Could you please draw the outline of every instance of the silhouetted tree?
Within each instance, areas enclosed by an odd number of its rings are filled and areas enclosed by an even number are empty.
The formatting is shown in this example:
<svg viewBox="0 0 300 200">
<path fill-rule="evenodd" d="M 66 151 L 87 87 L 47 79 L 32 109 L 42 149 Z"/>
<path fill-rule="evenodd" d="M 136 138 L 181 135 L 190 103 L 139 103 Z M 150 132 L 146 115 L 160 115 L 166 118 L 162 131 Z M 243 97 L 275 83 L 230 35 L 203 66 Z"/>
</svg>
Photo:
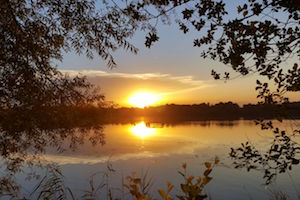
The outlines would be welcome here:
<svg viewBox="0 0 300 200">
<path fill-rule="evenodd" d="M 23 106 L 31 107 L 34 105 L 42 105 L 51 106 L 59 104 L 73 105 L 95 101 L 103 100 L 103 96 L 96 92 L 91 84 L 83 77 L 79 77 L 71 78 L 59 72 L 53 62 L 56 60 L 61 60 L 63 53 L 72 50 L 79 54 L 84 53 L 91 59 L 96 52 L 103 59 L 108 61 L 108 66 L 111 67 L 115 66 L 115 62 L 112 57 L 111 52 L 120 47 L 135 53 L 136 49 L 127 40 L 133 33 L 135 26 L 129 19 L 121 17 L 119 12 L 113 8 L 106 12 L 97 10 L 95 5 L 95 1 L 82 0 L 76 1 L 65 1 L 61 0 L 55 1 L 5 0 L 1 0 L 0 7 L 0 109 L 8 109 Z"/>
<path fill-rule="evenodd" d="M 299 18 L 300 3 L 296 0 L 266 0 L 262 1 L 246 0 L 244 4 L 237 6 L 237 15 L 229 14 L 224 1 L 202 0 L 170 0 L 158 1 L 138 0 L 114 2 L 100 1 L 29 1 L 23 0 L 21 1 L 2 1 L 1 6 L 1 19 L 0 23 L 1 35 L 0 65 L 1 69 L 1 102 L 11 105 L 20 104 L 18 97 L 22 95 L 22 100 L 31 103 L 36 98 L 38 102 L 45 102 L 45 93 L 59 96 L 60 101 L 64 102 L 73 97 L 77 103 L 79 97 L 86 97 L 79 88 L 89 88 L 90 84 L 83 78 L 70 79 L 58 72 L 51 62 L 56 59 L 61 59 L 63 51 L 75 50 L 79 54 L 84 53 L 91 59 L 96 51 L 103 59 L 108 60 L 108 66 L 113 68 L 116 64 L 111 52 L 121 47 L 136 53 L 137 49 L 126 40 L 138 29 L 149 31 L 145 44 L 148 48 L 159 39 L 156 28 L 158 19 L 168 23 L 174 21 L 184 33 L 194 30 L 199 31 L 199 38 L 194 39 L 194 47 L 205 47 L 201 55 L 221 62 L 229 66 L 235 71 L 243 75 L 251 73 L 256 73 L 271 80 L 277 87 L 273 93 L 268 87 L 268 83 L 257 81 L 259 93 L 258 97 L 267 103 L 287 101 L 282 95 L 287 91 L 300 91 L 300 71 L 298 65 L 294 64 L 290 70 L 284 69 L 285 61 L 293 55 L 299 56 L 300 35 Z M 228 71 L 223 76 L 212 69 L 212 74 L 215 79 L 231 79 Z M 28 95 L 28 90 L 32 94 L 29 100 L 25 100 Z"/>
<path fill-rule="evenodd" d="M 72 137 L 75 144 L 81 142 L 82 138 L 75 137 L 73 133 L 75 128 L 86 128 L 95 124 L 89 122 L 81 116 L 74 114 L 74 106 L 85 106 L 96 102 L 103 104 L 104 96 L 84 77 L 70 77 L 60 72 L 53 63 L 57 60 L 61 60 L 64 52 L 74 51 L 79 54 L 83 53 L 88 57 L 92 59 L 95 53 L 108 62 L 108 67 L 114 67 L 115 63 L 112 57 L 111 52 L 119 48 L 125 49 L 135 53 L 136 49 L 127 40 L 133 33 L 135 29 L 134 23 L 126 18 L 122 17 L 118 11 L 114 9 L 105 10 L 97 9 L 94 1 L 87 0 L 69 1 L 60 0 L 56 1 L 16 0 L 0 0 L 0 141 L 1 145 L 0 152 L 3 157 L 13 161 L 22 160 L 28 150 L 35 152 L 43 152 L 46 145 L 53 145 L 60 148 L 60 141 L 67 137 Z M 16 159 L 9 158 L 20 153 L 25 154 Z M 104 7 L 104 4 L 99 7 Z"/>
<path fill-rule="evenodd" d="M 118 13 L 113 10 L 103 13 L 97 10 L 94 1 L 85 0 L 79 1 L 68 1 L 60 0 L 56 1 L 16 0 L 0 0 L 0 152 L 2 164 L 6 164 L 8 170 L 7 177 L 0 177 L 0 196 L 5 195 L 6 187 L 13 181 L 13 173 L 19 170 L 25 161 L 30 161 L 29 154 L 34 158 L 41 153 L 48 147 L 53 147 L 60 151 L 64 148 L 63 144 L 66 139 L 71 140 L 69 148 L 73 149 L 84 141 L 87 136 L 92 143 L 104 143 L 104 137 L 101 126 L 96 126 L 88 121 L 73 115 L 72 107 L 85 105 L 97 102 L 102 103 L 104 98 L 94 86 L 87 81 L 85 77 L 70 77 L 58 71 L 54 64 L 55 60 L 61 60 L 64 52 L 75 50 L 78 54 L 85 53 L 90 59 L 96 53 L 108 62 L 108 66 L 113 67 L 115 63 L 110 53 L 118 48 L 124 48 L 136 53 L 136 49 L 129 44 L 126 39 L 132 35 L 134 28 L 128 25 L 127 21 L 118 17 Z M 13 187 L 12 191 L 17 191 L 19 187 Z M 92 128 L 96 132 L 89 132 Z"/>
<path fill-rule="evenodd" d="M 145 46 L 149 47 L 159 39 L 156 28 L 157 21 L 160 20 L 165 23 L 176 22 L 181 30 L 186 34 L 190 31 L 199 31 L 199 37 L 194 39 L 194 46 L 203 48 L 201 55 L 204 58 L 208 57 L 221 62 L 227 65 L 242 76 L 253 73 L 257 73 L 262 77 L 266 77 L 274 83 L 277 87 L 275 91 L 271 92 L 268 88 L 268 83 L 263 83 L 257 81 L 259 93 L 258 97 L 262 99 L 265 103 L 270 103 L 286 101 L 282 95 L 287 91 L 300 91 L 300 70 L 297 63 L 287 70 L 285 61 L 293 56 L 300 56 L 299 45 L 300 47 L 300 3 L 296 0 L 265 0 L 261 1 L 251 0 L 245 0 L 243 4 L 237 6 L 236 14 L 232 11 L 228 11 L 228 4 L 233 3 L 220 0 L 216 1 L 212 0 L 166 0 L 162 1 L 132 0 L 127 2 L 122 6 L 115 4 L 115 9 L 119 9 L 130 19 L 141 23 L 143 27 L 146 22 L 152 31 L 146 36 Z M 215 79 L 230 79 L 230 74 L 226 71 L 223 76 L 212 69 L 212 74 Z"/>
<path fill-rule="evenodd" d="M 261 1 L 245 0 L 244 4 L 237 6 L 237 15 L 229 14 L 224 1 L 202 0 L 170 0 L 158 1 L 138 0 L 114 2 L 88 1 L 9 1 L 1 1 L 1 48 L 0 52 L 1 80 L 1 102 L 12 104 L 16 104 L 12 97 L 20 101 L 17 97 L 26 95 L 16 91 L 25 91 L 36 92 L 41 95 L 32 96 L 43 102 L 42 93 L 49 90 L 61 95 L 60 101 L 76 96 L 85 96 L 75 88 L 86 88 L 90 86 L 83 78 L 69 79 L 60 74 L 51 63 L 54 59 L 61 59 L 63 51 L 74 50 L 78 53 L 85 53 L 88 57 L 93 58 L 93 52 L 97 52 L 103 59 L 108 60 L 108 66 L 112 67 L 116 64 L 112 56 L 111 52 L 119 48 L 124 48 L 136 53 L 137 49 L 126 40 L 133 35 L 136 30 L 140 29 L 149 31 L 145 44 L 148 48 L 159 39 L 156 29 L 157 21 L 161 20 L 165 23 L 175 21 L 183 32 L 187 33 L 192 29 L 200 32 L 199 37 L 194 39 L 194 46 L 199 47 L 206 46 L 201 55 L 221 62 L 229 66 L 235 71 L 243 75 L 251 73 L 256 73 L 273 81 L 278 89 L 272 93 L 268 87 L 268 83 L 257 82 L 258 97 L 269 103 L 287 100 L 281 96 L 287 91 L 299 91 L 300 77 L 299 67 L 296 63 L 290 70 L 284 70 L 285 60 L 294 55 L 299 56 L 300 34 L 299 19 L 300 2 L 296 0 L 265 0 Z M 212 74 L 215 79 L 229 79 L 230 75 L 227 71 L 223 76 L 212 69 Z M 68 88 L 68 90 L 61 92 L 61 88 Z"/>
</svg>

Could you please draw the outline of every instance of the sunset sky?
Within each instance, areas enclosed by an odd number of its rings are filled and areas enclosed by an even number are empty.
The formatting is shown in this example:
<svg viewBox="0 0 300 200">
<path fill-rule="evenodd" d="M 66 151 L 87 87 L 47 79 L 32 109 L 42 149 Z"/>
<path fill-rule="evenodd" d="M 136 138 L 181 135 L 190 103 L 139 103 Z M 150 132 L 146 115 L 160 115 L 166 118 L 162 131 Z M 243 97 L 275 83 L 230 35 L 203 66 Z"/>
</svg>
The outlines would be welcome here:
<svg viewBox="0 0 300 200">
<path fill-rule="evenodd" d="M 149 49 L 145 47 L 145 33 L 139 32 L 133 37 L 131 41 L 139 50 L 137 55 L 121 50 L 114 53 L 114 57 L 118 64 L 117 68 L 112 69 L 108 69 L 106 63 L 97 56 L 91 61 L 83 55 L 79 56 L 74 53 L 66 53 L 62 62 L 57 63 L 58 68 L 72 75 L 79 73 L 88 77 L 91 82 L 99 86 L 106 97 L 106 100 L 113 101 L 122 106 L 130 106 L 128 99 L 134 94 L 140 91 L 153 93 L 159 95 L 160 99 L 154 104 L 157 105 L 169 103 L 183 104 L 204 103 L 216 103 L 222 101 L 232 101 L 241 104 L 257 102 L 255 90 L 257 75 L 251 75 L 244 77 L 238 77 L 225 83 L 224 81 L 215 81 L 210 74 L 212 69 L 218 72 L 230 71 L 232 77 L 239 75 L 231 71 L 229 67 L 210 59 L 204 59 L 200 57 L 201 49 L 193 47 L 193 39 L 197 37 L 197 33 L 193 33 L 184 35 L 174 23 L 172 26 L 159 26 L 158 33 L 160 40 Z M 290 100 L 295 101 L 300 99 L 300 93 L 289 94 Z M 290 68 L 296 60 L 292 58 L 287 64 Z"/>
</svg>

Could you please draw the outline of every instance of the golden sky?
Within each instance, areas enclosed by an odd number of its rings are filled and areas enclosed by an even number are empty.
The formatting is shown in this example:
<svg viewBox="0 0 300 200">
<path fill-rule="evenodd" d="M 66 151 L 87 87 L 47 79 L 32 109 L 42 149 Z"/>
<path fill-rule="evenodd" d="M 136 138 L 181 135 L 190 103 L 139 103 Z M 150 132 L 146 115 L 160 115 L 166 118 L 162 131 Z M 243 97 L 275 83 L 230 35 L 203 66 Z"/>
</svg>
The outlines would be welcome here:
<svg viewBox="0 0 300 200">
<path fill-rule="evenodd" d="M 159 105 L 169 103 L 183 104 L 204 103 L 217 103 L 223 101 L 232 101 L 240 104 L 253 103 L 257 103 L 255 86 L 256 77 L 244 77 L 226 82 L 213 80 L 201 80 L 191 76 L 175 76 L 170 74 L 154 73 L 118 73 L 111 71 L 108 72 L 99 70 L 64 70 L 64 72 L 73 75 L 80 73 L 87 76 L 92 83 L 99 86 L 105 95 L 107 100 L 113 101 L 121 106 L 131 106 L 128 101 L 132 95 L 141 92 L 156 94 L 160 97 L 154 105 Z M 293 101 L 300 100 L 300 94 L 295 93 L 289 95 Z"/>
</svg>

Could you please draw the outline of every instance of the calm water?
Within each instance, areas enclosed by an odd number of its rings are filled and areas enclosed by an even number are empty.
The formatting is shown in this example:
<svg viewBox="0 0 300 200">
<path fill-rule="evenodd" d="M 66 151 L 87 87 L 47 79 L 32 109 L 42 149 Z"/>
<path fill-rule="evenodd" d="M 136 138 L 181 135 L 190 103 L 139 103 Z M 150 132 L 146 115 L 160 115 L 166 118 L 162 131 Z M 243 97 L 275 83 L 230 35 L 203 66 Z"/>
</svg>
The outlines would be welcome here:
<svg viewBox="0 0 300 200">
<path fill-rule="evenodd" d="M 212 196 L 212 199 L 268 199 L 271 193 L 278 190 L 288 193 L 291 198 L 295 197 L 300 191 L 300 187 L 294 188 L 300 185 L 300 167 L 295 168 L 289 173 L 283 175 L 279 175 L 275 183 L 267 187 L 264 186 L 263 173 L 258 171 L 252 171 L 248 172 L 244 169 L 233 169 L 232 165 L 232 161 L 229 157 L 230 148 L 240 146 L 241 142 L 249 141 L 256 146 L 256 148 L 263 151 L 269 146 L 272 140 L 272 134 L 266 131 L 261 131 L 259 126 L 255 126 L 254 121 L 244 121 L 232 121 L 192 122 L 172 125 L 162 124 L 146 124 L 142 121 L 134 124 L 104 125 L 104 131 L 106 144 L 93 146 L 89 141 L 85 141 L 76 151 L 68 151 L 58 154 L 54 151 L 50 149 L 44 158 L 49 161 L 54 162 L 59 164 L 65 177 L 66 184 L 72 188 L 78 196 L 81 194 L 82 189 L 87 188 L 90 176 L 95 173 L 107 171 L 108 162 L 116 172 L 110 174 L 108 181 L 114 188 L 120 188 L 122 184 L 122 178 L 135 172 L 139 175 L 147 173 L 153 180 L 152 192 L 154 197 L 158 197 L 157 188 L 166 188 L 166 180 L 170 181 L 175 185 L 174 194 L 178 193 L 180 183 L 183 179 L 178 173 L 181 167 L 182 163 L 186 162 L 188 167 L 188 173 L 195 176 L 202 175 L 205 161 L 212 160 L 217 156 L 220 158 L 221 162 L 212 172 L 213 179 L 205 190 Z M 289 131 L 299 125 L 300 121 L 284 121 L 280 127 Z M 33 187 L 31 184 L 24 180 L 25 191 Z M 96 181 L 100 181 L 101 176 L 97 176 Z"/>
</svg>

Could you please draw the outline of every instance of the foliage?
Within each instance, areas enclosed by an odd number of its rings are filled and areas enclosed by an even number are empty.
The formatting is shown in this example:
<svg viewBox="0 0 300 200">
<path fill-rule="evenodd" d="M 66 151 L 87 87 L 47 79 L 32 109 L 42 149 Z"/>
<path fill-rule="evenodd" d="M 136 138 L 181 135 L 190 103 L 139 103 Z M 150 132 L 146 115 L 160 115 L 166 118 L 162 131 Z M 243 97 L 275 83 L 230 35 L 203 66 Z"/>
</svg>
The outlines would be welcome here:
<svg viewBox="0 0 300 200">
<path fill-rule="evenodd" d="M 262 170 L 264 173 L 265 184 L 267 185 L 271 183 L 276 177 L 278 173 L 283 173 L 288 170 L 292 170 L 292 167 L 299 164 L 300 160 L 299 153 L 300 155 L 300 145 L 296 142 L 291 139 L 293 135 L 298 135 L 300 130 L 294 130 L 294 133 L 290 134 L 283 130 L 280 130 L 276 127 L 274 127 L 272 121 L 264 122 L 266 121 L 256 122 L 261 124 L 263 130 L 270 130 L 274 133 L 274 138 L 271 145 L 269 150 L 264 153 L 259 152 L 255 147 L 248 142 L 241 144 L 241 147 L 237 148 L 231 148 L 230 157 L 234 160 L 234 164 L 235 168 L 245 168 L 249 171 L 254 169 L 255 170 Z"/>
<path fill-rule="evenodd" d="M 49 1 L 9 0 L 0 2 L 0 153 L 12 173 L 18 171 L 25 160 L 30 160 L 27 156 L 29 151 L 33 157 L 43 152 L 47 146 L 56 147 L 59 151 L 63 150 L 62 143 L 67 137 L 71 138 L 70 148 L 74 149 L 78 144 L 83 142 L 84 134 L 90 125 L 87 121 L 81 121 L 72 115 L 72 105 L 80 107 L 96 103 L 103 104 L 104 96 L 84 77 L 71 77 L 58 71 L 53 63 L 57 60 L 61 60 L 64 51 L 75 49 L 79 54 L 82 50 L 89 54 L 98 48 L 98 53 L 108 58 L 109 46 L 114 47 L 109 42 L 119 37 L 120 44 L 125 42 L 123 36 L 117 33 L 124 34 L 125 30 L 114 33 L 108 31 L 108 24 L 113 22 L 112 17 L 103 16 L 102 20 L 98 21 L 94 3 L 90 1 Z M 90 138 L 92 142 L 103 141 L 102 127 L 97 126 L 94 136 Z M 106 42 L 99 40 L 99 37 L 108 38 Z M 78 129 L 83 132 L 80 136 Z"/>
<path fill-rule="evenodd" d="M 70 188 L 66 187 L 64 183 L 63 176 L 59 168 L 54 166 L 55 167 L 51 166 L 47 172 L 47 173 L 41 180 L 30 195 L 30 198 L 45 199 L 55 199 L 59 200 L 72 199 L 74 200 L 75 198 Z M 37 197 L 33 196 L 37 194 Z"/>
<path fill-rule="evenodd" d="M 272 195 L 270 196 L 270 200 L 285 200 L 289 199 L 287 195 L 285 193 L 281 192 L 276 192 L 272 193 Z"/>
<path fill-rule="evenodd" d="M 287 91 L 300 91 L 300 70 L 296 63 L 291 69 L 287 70 L 286 61 L 293 56 L 299 57 L 300 37 L 300 5 L 299 1 L 295 0 L 281 1 L 283 0 L 266 0 L 260 1 L 252 0 L 236 3 L 236 16 L 232 9 L 230 3 L 223 0 L 216 1 L 214 0 L 171 0 L 161 1 L 131 0 L 126 3 L 123 8 L 115 6 L 129 18 L 136 20 L 138 25 L 144 26 L 145 22 L 151 28 L 150 32 L 146 38 L 146 46 L 149 47 L 159 39 L 157 32 L 157 24 L 160 19 L 165 25 L 175 21 L 184 34 L 193 31 L 199 32 L 199 37 L 194 39 L 193 45 L 202 49 L 201 55 L 204 59 L 208 57 L 212 59 L 223 63 L 242 76 L 255 73 L 270 80 L 277 86 L 275 97 L 280 94 L 281 95 Z M 212 74 L 215 79 L 230 79 L 230 73 L 226 72 L 222 75 L 212 69 Z M 135 18 L 131 15 L 122 11 L 130 9 L 134 14 L 144 17 Z M 274 97 L 269 94 L 269 98 Z"/>
<path fill-rule="evenodd" d="M 60 152 L 64 151 L 66 149 L 75 150 L 78 145 L 82 144 L 87 140 L 94 145 L 99 144 L 104 144 L 105 140 L 102 126 L 96 124 L 89 119 L 79 118 L 70 110 L 66 108 L 49 108 L 36 111 L 21 110 L 23 111 L 15 110 L 5 113 L 6 116 L 0 124 L 0 154 L 9 171 L 12 172 L 18 172 L 24 163 L 32 163 L 39 164 L 39 155 L 45 152 L 46 148 L 50 147 Z M 69 144 L 64 142 L 69 140 Z M 43 115 L 39 115 L 42 111 Z"/>
<path fill-rule="evenodd" d="M 282 96 L 288 91 L 299 91 L 300 69 L 296 63 L 290 70 L 284 70 L 285 61 L 294 55 L 299 57 L 300 34 L 299 19 L 299 2 L 295 0 L 284 1 L 280 0 L 265 0 L 261 1 L 247 0 L 242 4 L 236 6 L 237 15 L 229 15 L 227 2 L 208 0 L 177 0 L 155 1 L 137 0 L 114 2 L 100 2 L 83 0 L 79 1 L 13 1 L 4 1 L 1 5 L 1 17 L 0 26 L 1 30 L 0 75 L 1 108 L 12 108 L 20 106 L 68 104 L 77 104 L 104 99 L 96 92 L 91 91 L 92 86 L 83 77 L 69 78 L 57 71 L 51 62 L 56 59 L 62 59 L 63 51 L 75 50 L 78 54 L 85 53 L 88 57 L 93 58 L 93 52 L 97 52 L 103 59 L 107 60 L 110 67 L 116 66 L 111 52 L 119 48 L 124 48 L 136 53 L 137 49 L 129 43 L 128 39 L 139 29 L 149 32 L 146 37 L 145 45 L 149 47 L 159 39 L 156 28 L 159 20 L 167 24 L 175 21 L 183 32 L 187 33 L 192 30 L 199 32 L 200 37 L 194 39 L 194 47 L 205 47 L 201 56 L 222 62 L 241 75 L 256 73 L 271 80 L 276 86 L 276 90 L 271 93 L 267 83 L 257 82 L 258 97 L 266 103 L 274 103 L 288 101 Z M 212 69 L 212 75 L 217 79 L 230 79 L 230 72 L 225 72 L 223 76 Z"/>
<path fill-rule="evenodd" d="M 106 193 L 107 199 L 113 200 L 112 188 L 109 182 L 110 176 L 111 174 L 115 172 L 115 171 L 112 167 L 111 163 L 108 162 L 107 165 L 107 170 L 104 172 L 99 172 L 94 174 L 90 177 L 89 184 L 89 189 L 83 191 L 83 196 L 82 194 L 81 199 L 86 200 L 95 200 L 100 198 L 99 195 L 102 189 L 106 188 Z M 102 180 L 98 184 L 95 180 L 95 179 L 97 176 L 98 175 L 103 175 L 101 176 Z M 103 193 L 102 196 L 104 195 Z"/>
<path fill-rule="evenodd" d="M 46 166 L 46 173 L 44 177 L 42 177 L 28 197 L 25 196 L 21 199 L 77 199 L 72 190 L 65 185 L 64 177 L 59 167 L 54 165 Z M 213 167 L 219 163 L 219 159 L 217 157 L 214 162 L 215 163 L 205 162 L 206 171 L 204 171 L 203 176 L 199 176 L 197 180 L 193 182 L 194 176 L 186 174 L 187 166 L 185 162 L 182 166 L 183 171 L 179 171 L 179 174 L 184 178 L 184 182 L 180 185 L 181 189 L 181 193 L 175 196 L 178 199 L 182 199 L 186 200 L 193 199 L 207 199 L 207 194 L 202 194 L 205 187 L 213 178 L 209 176 L 212 171 Z M 114 198 L 113 195 L 119 195 L 117 194 L 113 194 L 113 188 L 109 183 L 110 173 L 116 173 L 109 162 L 107 168 L 107 172 L 96 173 L 91 176 L 89 182 L 89 190 L 83 190 L 83 194 L 80 199 L 91 200 L 102 199 L 105 195 L 106 198 L 111 200 L 116 199 L 127 199 L 123 197 L 125 196 Z M 130 199 L 143 200 L 149 200 L 153 199 L 151 196 L 151 188 L 154 183 L 147 172 L 139 178 L 134 172 L 131 176 L 126 176 L 126 182 L 122 181 L 122 187 L 130 193 Z M 13 190 L 19 190 L 14 186 L 12 186 L 12 182 L 7 180 L 1 180 L 0 183 L 5 185 L 7 190 L 5 194 L 1 186 L 0 197 L 8 196 L 13 199 L 19 198 L 19 193 Z M 167 181 L 168 188 L 166 193 L 162 188 L 158 190 L 161 199 L 166 200 L 170 200 L 174 199 L 170 194 L 175 185 Z M 102 180 L 97 185 L 94 178 L 101 173 Z M 106 192 L 99 196 L 99 192 L 106 188 Z"/>
<path fill-rule="evenodd" d="M 123 183 L 123 188 L 127 189 L 130 193 L 132 198 L 136 199 L 137 200 L 148 200 L 152 199 L 150 195 L 150 190 L 153 184 L 151 177 L 149 180 L 148 175 L 148 173 L 145 173 L 141 178 L 137 177 L 135 172 L 130 176 L 126 176 L 127 183 Z"/>
<path fill-rule="evenodd" d="M 220 120 L 230 120 L 230 121 L 243 119 L 247 120 L 264 119 L 300 119 L 300 102 L 292 102 L 280 104 L 246 104 L 242 106 L 232 102 L 219 102 L 221 103 L 213 104 L 204 103 L 188 105 L 190 104 L 169 104 L 157 106 L 151 106 L 143 108 L 129 108 L 127 107 L 94 109 L 98 116 L 102 117 L 98 120 L 103 123 L 113 123 L 120 122 L 124 123 L 128 122 L 133 123 L 143 118 L 144 121 L 149 122 L 172 123 L 188 121 Z"/>
<path fill-rule="evenodd" d="M 170 194 L 172 190 L 174 187 L 174 185 L 168 181 L 167 182 L 167 189 L 166 193 L 163 189 L 158 189 L 158 191 L 160 195 L 163 200 L 172 200 L 172 198 Z"/>
<path fill-rule="evenodd" d="M 10 197 L 13 198 L 17 198 L 20 190 L 20 186 L 11 178 L 13 177 L 1 177 L 0 182 L 0 198 Z"/>
<path fill-rule="evenodd" d="M 108 61 L 108 66 L 115 67 L 115 62 L 112 57 L 111 52 L 119 48 L 123 48 L 132 52 L 136 53 L 137 49 L 132 46 L 126 39 L 132 35 L 135 28 L 133 22 L 121 17 L 119 13 L 115 9 L 103 11 L 97 10 L 94 0 L 66 1 L 52 1 L 9 0 L 0 2 L 0 101 L 0 118 L 2 113 L 2 109 L 13 109 L 19 107 L 30 109 L 38 109 L 42 106 L 73 105 L 83 104 L 103 100 L 103 96 L 87 81 L 85 77 L 77 77 L 72 78 L 58 71 L 53 63 L 62 59 L 64 52 L 75 50 L 77 54 L 85 53 L 89 58 L 93 58 L 93 54 L 96 53 L 102 58 Z"/>
<path fill-rule="evenodd" d="M 141 0 L 121 1 L 117 3 L 104 1 L 97 6 L 102 9 L 96 9 L 95 1 L 39 1 L 5 1 L 1 6 L 1 50 L 0 55 L 2 97 L 1 101 L 8 107 L 26 104 L 32 105 L 34 99 L 41 104 L 46 102 L 47 97 L 52 96 L 51 100 L 66 102 L 78 102 L 78 96 L 83 101 L 88 97 L 82 94 L 80 89 L 90 88 L 89 84 L 82 78 L 69 79 L 57 71 L 51 64 L 52 59 L 62 59 L 62 50 L 67 51 L 73 49 L 78 53 L 85 52 L 88 57 L 93 57 L 93 51 L 97 52 L 103 59 L 107 59 L 110 67 L 116 66 L 110 52 L 123 47 L 135 53 L 137 50 L 127 41 L 138 29 L 149 31 L 145 44 L 148 48 L 159 39 L 156 28 L 159 20 L 167 24 L 174 20 L 185 34 L 194 29 L 201 37 L 194 39 L 194 47 L 205 47 L 201 55 L 223 63 L 242 75 L 256 73 L 271 80 L 277 87 L 276 91 L 272 93 L 266 90 L 259 97 L 269 104 L 276 101 L 272 99 L 282 95 L 287 91 L 299 91 L 299 69 L 296 63 L 290 70 L 283 70 L 286 60 L 295 55 L 299 57 L 300 34 L 299 19 L 299 2 L 295 0 L 284 1 L 280 0 L 265 0 L 261 1 L 247 0 L 242 4 L 236 6 L 237 15 L 228 15 L 228 8 L 225 1 L 201 0 L 179 0 L 151 1 Z M 225 71 L 224 76 L 212 70 L 212 75 L 217 79 L 230 79 L 230 73 Z M 36 94 L 28 98 L 28 92 Z"/>
<path fill-rule="evenodd" d="M 213 164 L 210 162 L 205 162 L 205 165 L 206 169 L 203 174 L 203 176 L 199 176 L 194 182 L 195 177 L 192 175 L 187 175 L 187 165 L 185 162 L 182 166 L 183 171 L 179 171 L 178 173 L 184 178 L 184 182 L 180 184 L 180 186 L 182 194 L 179 194 L 175 196 L 180 200 L 191 200 L 195 199 L 198 200 L 207 199 L 208 195 L 207 194 L 203 194 L 203 191 L 205 187 L 212 179 L 213 178 L 209 176 L 212 171 L 213 167 L 219 163 L 219 159 L 215 157 L 215 160 Z M 161 189 L 158 190 L 161 197 L 165 200 L 170 200 L 175 199 L 171 197 L 170 193 L 174 186 L 171 183 L 167 182 L 167 192 Z"/>
</svg>

